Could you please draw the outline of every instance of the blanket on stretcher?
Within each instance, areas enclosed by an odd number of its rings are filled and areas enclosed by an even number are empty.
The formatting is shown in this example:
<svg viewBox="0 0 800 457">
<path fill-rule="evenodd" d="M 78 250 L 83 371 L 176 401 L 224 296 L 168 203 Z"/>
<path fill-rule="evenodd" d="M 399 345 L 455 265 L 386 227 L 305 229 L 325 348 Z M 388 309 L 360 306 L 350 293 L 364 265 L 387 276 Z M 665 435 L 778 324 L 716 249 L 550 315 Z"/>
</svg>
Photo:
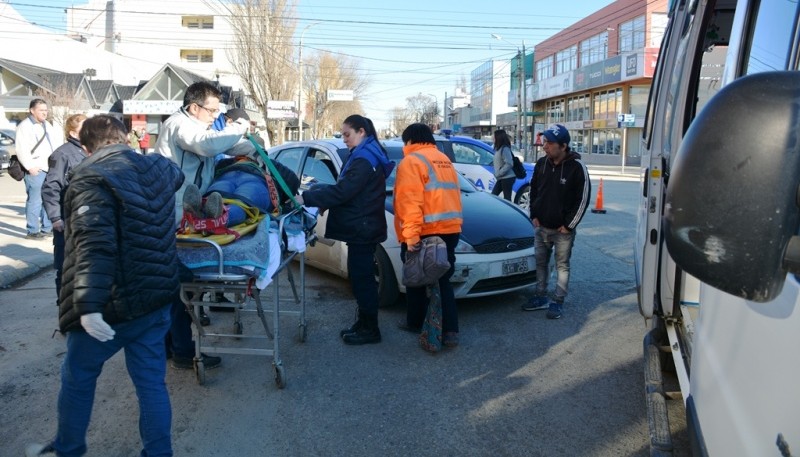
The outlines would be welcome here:
<svg viewBox="0 0 800 457">
<path fill-rule="evenodd" d="M 253 234 L 243 236 L 236 241 L 222 246 L 224 272 L 232 274 L 246 274 L 256 278 L 256 287 L 261 290 L 268 286 L 274 273 L 280 265 L 281 259 L 281 243 L 277 223 L 269 218 L 265 218 L 261 221 Z M 178 241 L 178 256 L 181 262 L 191 270 L 212 273 L 217 272 L 219 268 L 219 257 L 215 248 L 204 243 L 187 243 Z"/>
</svg>

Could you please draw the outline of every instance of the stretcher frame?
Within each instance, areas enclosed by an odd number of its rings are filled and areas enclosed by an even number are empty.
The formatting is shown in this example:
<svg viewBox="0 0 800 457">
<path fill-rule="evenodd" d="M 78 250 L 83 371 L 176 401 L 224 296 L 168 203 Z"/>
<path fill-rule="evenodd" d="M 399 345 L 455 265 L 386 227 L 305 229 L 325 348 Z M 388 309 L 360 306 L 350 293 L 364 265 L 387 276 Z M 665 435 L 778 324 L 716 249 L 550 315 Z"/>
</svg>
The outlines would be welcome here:
<svg viewBox="0 0 800 457">
<path fill-rule="evenodd" d="M 276 385 L 281 389 L 286 386 L 286 374 L 280 354 L 280 316 L 298 316 L 298 338 L 301 343 L 306 341 L 307 333 L 307 323 L 305 315 L 305 252 L 287 251 L 285 243 L 280 242 L 281 261 L 276 271 L 272 275 L 270 284 L 273 288 L 273 301 L 271 309 L 264 309 L 260 295 L 260 290 L 255 287 L 256 273 L 250 274 L 230 273 L 225 271 L 224 254 L 221 246 L 213 241 L 200 238 L 180 238 L 178 244 L 204 243 L 213 247 L 217 256 L 217 266 L 215 272 L 201 271 L 193 271 L 193 281 L 181 283 L 180 296 L 196 328 L 194 368 L 198 384 L 203 385 L 206 380 L 205 368 L 201 354 L 234 354 L 271 356 Z M 220 333 L 206 331 L 199 321 L 204 306 L 210 304 L 201 300 L 205 292 L 214 293 L 220 292 L 234 294 L 235 298 L 232 302 L 214 302 L 214 306 L 234 308 L 233 333 Z M 286 310 L 281 308 L 281 303 L 290 301 L 280 296 L 280 275 L 285 269 L 298 310 Z M 225 346 L 217 343 L 225 339 L 262 341 L 267 339 L 272 341 L 272 348 L 232 346 Z M 258 316 L 265 334 L 245 334 L 241 317 L 254 314 Z M 281 239 L 284 232 L 284 224 L 287 218 L 303 210 L 299 208 L 273 219 L 278 222 L 278 232 Z M 299 258 L 300 293 L 298 293 L 292 272 L 288 266 L 295 258 Z M 313 229 L 306 233 L 306 244 L 313 244 L 316 238 Z M 252 297 L 256 309 L 247 309 L 247 297 Z M 272 311 L 272 331 L 265 315 L 268 311 Z M 213 345 L 204 341 L 211 338 L 215 340 Z"/>
</svg>

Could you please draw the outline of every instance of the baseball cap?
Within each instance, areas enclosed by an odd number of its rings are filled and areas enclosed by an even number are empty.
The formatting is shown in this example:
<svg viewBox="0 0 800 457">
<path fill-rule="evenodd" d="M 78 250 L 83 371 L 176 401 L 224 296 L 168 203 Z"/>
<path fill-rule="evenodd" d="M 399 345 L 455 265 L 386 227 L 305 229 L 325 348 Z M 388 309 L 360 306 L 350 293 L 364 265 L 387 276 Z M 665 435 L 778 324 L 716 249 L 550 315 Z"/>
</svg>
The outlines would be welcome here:
<svg viewBox="0 0 800 457">
<path fill-rule="evenodd" d="M 570 136 L 569 132 L 567 128 L 560 124 L 552 124 L 548 129 L 543 132 L 543 136 L 549 141 L 556 142 L 562 144 L 570 144 Z"/>
</svg>

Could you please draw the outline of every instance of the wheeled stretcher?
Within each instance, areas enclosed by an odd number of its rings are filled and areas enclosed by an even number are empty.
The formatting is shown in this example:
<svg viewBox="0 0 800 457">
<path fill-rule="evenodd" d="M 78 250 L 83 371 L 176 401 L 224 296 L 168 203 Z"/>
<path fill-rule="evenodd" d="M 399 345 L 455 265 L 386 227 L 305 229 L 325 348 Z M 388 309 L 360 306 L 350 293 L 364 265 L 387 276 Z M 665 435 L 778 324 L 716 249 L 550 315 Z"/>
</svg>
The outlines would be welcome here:
<svg viewBox="0 0 800 457">
<path fill-rule="evenodd" d="M 253 234 L 243 236 L 233 243 L 221 245 L 212 240 L 203 238 L 178 238 L 178 257 L 192 272 L 192 281 L 182 281 L 180 295 L 196 328 L 194 367 L 198 383 L 204 384 L 206 376 L 201 354 L 238 354 L 271 356 L 277 386 L 282 389 L 286 383 L 286 374 L 280 354 L 280 316 L 298 317 L 299 342 L 304 342 L 308 333 L 305 312 L 305 245 L 314 242 L 313 224 L 307 224 L 311 229 L 303 229 L 303 225 L 296 222 L 312 216 L 299 208 L 278 217 L 268 217 L 262 220 Z M 208 332 L 200 324 L 202 308 L 207 302 L 202 301 L 203 293 L 231 293 L 236 298 L 231 302 L 214 303 L 217 306 L 234 308 L 231 333 Z M 245 333 L 242 317 L 256 315 L 263 328 L 263 333 Z M 285 271 L 292 290 L 294 300 L 280 297 L 280 274 Z M 264 308 L 259 292 L 271 283 L 273 290 L 273 300 L 271 309 Z M 295 258 L 299 259 L 299 292 L 289 265 Z M 291 243 L 287 243 L 287 227 L 294 241 L 294 250 L 290 250 Z M 281 305 L 293 301 L 296 309 L 283 309 Z M 297 243 L 298 227 L 301 231 L 301 243 Z M 271 326 L 267 315 L 270 310 L 273 316 Z M 226 340 L 233 344 L 222 344 Z"/>
</svg>

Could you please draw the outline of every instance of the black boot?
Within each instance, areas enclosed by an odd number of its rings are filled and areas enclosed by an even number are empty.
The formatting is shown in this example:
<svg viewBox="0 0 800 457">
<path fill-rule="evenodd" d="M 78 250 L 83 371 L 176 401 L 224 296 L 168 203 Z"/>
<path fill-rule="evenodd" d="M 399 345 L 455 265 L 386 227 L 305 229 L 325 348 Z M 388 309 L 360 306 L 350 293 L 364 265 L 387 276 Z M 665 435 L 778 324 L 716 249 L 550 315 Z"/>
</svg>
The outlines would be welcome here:
<svg viewBox="0 0 800 457">
<path fill-rule="evenodd" d="M 348 328 L 344 329 L 340 331 L 340 337 L 343 338 L 346 334 L 355 333 L 364 325 L 364 316 L 362 312 L 357 310 L 355 323 Z"/>
<path fill-rule="evenodd" d="M 347 333 L 342 336 L 345 344 L 354 345 L 372 344 L 381 342 L 381 334 L 378 326 L 377 315 L 366 315 L 360 314 L 360 318 L 361 326 L 352 333 Z"/>
</svg>

